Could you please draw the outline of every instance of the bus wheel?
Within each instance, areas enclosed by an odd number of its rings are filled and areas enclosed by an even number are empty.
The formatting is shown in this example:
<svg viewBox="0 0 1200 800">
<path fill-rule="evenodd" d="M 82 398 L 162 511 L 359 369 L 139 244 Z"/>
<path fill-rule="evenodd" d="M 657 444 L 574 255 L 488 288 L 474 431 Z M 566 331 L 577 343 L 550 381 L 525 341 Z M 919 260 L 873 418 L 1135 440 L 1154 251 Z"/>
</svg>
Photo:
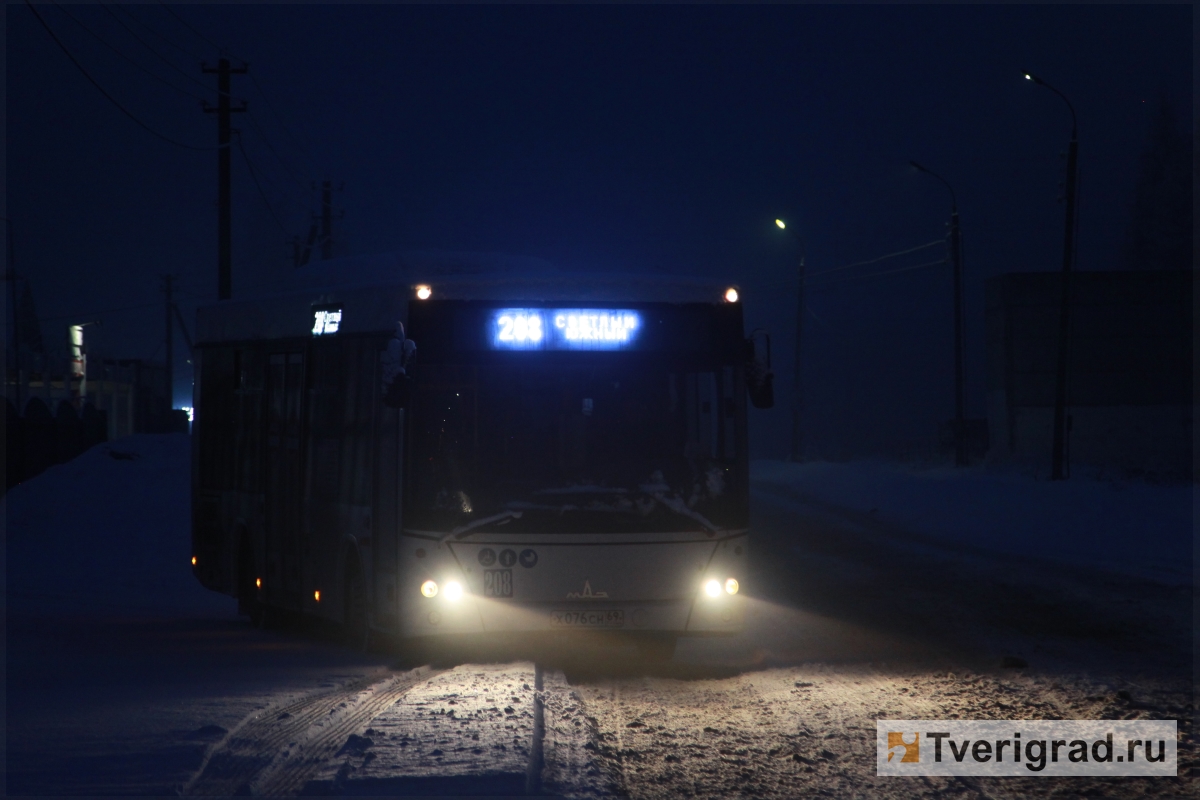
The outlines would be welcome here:
<svg viewBox="0 0 1200 800">
<path fill-rule="evenodd" d="M 638 638 L 636 643 L 640 656 L 647 661 L 656 662 L 666 662 L 672 659 L 675 651 L 678 637 L 672 634 L 663 634 Z"/>
<path fill-rule="evenodd" d="M 365 585 L 358 567 L 351 567 L 347 572 L 345 583 L 345 600 L 343 628 L 346 646 L 365 653 L 370 647 L 370 630 L 368 622 L 368 611 Z"/>
</svg>

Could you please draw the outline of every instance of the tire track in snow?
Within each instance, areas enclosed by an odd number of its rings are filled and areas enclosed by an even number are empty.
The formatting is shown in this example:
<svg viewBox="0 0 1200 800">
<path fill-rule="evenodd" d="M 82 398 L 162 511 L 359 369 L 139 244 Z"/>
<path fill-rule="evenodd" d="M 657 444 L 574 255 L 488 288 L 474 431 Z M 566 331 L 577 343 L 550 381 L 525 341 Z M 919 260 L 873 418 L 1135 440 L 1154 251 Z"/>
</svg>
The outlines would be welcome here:
<svg viewBox="0 0 1200 800">
<path fill-rule="evenodd" d="M 441 672 L 422 667 L 401 674 L 379 673 L 362 678 L 330 691 L 311 695 L 296 701 L 264 710 L 248 717 L 211 750 L 202 767 L 183 789 L 182 794 L 196 796 L 227 796 L 247 793 L 253 789 L 257 794 L 285 794 L 299 790 L 307 779 L 317 772 L 326 757 L 351 733 L 416 685 Z"/>
</svg>

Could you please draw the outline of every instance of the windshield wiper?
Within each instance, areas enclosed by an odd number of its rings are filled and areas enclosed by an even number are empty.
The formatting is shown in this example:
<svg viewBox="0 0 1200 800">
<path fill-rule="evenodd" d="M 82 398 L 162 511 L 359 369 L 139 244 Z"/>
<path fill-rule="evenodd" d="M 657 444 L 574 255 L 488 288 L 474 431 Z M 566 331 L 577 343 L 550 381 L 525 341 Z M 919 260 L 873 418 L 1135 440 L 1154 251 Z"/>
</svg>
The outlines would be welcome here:
<svg viewBox="0 0 1200 800">
<path fill-rule="evenodd" d="M 669 510 L 697 521 L 712 533 L 716 533 L 721 529 L 701 514 L 688 507 L 681 497 L 676 496 L 669 498 L 661 492 L 655 492 L 652 496 Z"/>
<path fill-rule="evenodd" d="M 506 510 L 506 511 L 484 518 L 476 520 L 464 525 L 455 528 L 441 538 L 443 542 L 452 537 L 459 539 L 463 538 L 470 531 L 481 526 L 510 519 L 515 519 L 519 518 L 523 515 L 523 511 Z"/>
</svg>

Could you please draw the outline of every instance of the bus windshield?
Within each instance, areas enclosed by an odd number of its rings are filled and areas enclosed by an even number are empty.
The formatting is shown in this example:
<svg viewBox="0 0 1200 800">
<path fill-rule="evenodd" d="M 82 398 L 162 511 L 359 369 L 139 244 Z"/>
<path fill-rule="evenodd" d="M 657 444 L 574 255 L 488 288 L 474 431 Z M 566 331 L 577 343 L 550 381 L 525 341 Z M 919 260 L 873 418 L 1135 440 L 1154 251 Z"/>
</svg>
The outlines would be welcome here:
<svg viewBox="0 0 1200 800">
<path fill-rule="evenodd" d="M 572 359 L 515 359 L 467 365 L 423 364 L 413 370 L 415 389 L 410 410 L 406 527 L 460 536 L 476 532 L 617 533 L 679 531 L 717 531 L 745 527 L 747 512 L 741 377 L 735 366 L 674 363 L 664 355 L 606 354 Z"/>
</svg>

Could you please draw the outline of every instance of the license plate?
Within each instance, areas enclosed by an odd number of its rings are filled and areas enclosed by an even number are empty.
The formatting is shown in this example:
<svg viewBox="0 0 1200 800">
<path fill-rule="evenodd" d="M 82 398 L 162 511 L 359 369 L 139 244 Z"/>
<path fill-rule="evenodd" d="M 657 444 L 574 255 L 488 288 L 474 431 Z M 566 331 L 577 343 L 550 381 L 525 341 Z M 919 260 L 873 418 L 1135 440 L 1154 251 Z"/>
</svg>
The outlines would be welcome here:
<svg viewBox="0 0 1200 800">
<path fill-rule="evenodd" d="M 551 612 L 550 621 L 553 626 L 574 627 L 621 627 L 624 623 L 624 610 L 583 610 L 581 611 L 559 611 Z"/>
<path fill-rule="evenodd" d="M 484 571 L 484 597 L 513 597 L 512 569 L 492 569 Z"/>
</svg>

